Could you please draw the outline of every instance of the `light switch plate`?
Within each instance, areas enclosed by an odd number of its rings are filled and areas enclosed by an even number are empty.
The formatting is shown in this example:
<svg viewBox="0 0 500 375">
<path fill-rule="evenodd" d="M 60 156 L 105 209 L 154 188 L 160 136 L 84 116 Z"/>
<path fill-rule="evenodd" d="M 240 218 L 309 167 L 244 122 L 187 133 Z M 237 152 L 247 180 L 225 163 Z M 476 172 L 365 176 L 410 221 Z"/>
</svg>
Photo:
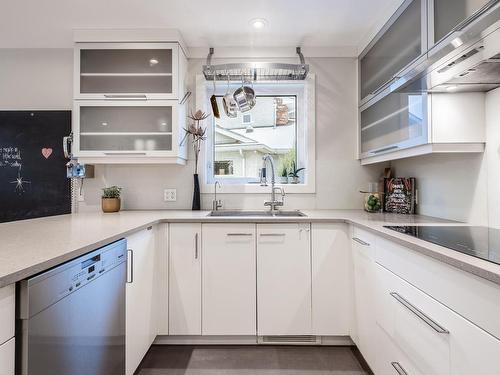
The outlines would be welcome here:
<svg viewBox="0 0 500 375">
<path fill-rule="evenodd" d="M 176 189 L 165 189 L 164 192 L 164 201 L 176 201 Z"/>
</svg>

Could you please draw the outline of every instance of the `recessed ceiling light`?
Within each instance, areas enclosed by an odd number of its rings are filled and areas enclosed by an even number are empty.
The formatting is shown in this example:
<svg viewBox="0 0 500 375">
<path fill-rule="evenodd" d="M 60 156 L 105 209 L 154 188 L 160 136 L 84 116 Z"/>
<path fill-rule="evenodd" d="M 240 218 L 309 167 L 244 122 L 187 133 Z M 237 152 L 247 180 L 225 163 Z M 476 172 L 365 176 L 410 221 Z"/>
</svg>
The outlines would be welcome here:
<svg viewBox="0 0 500 375">
<path fill-rule="evenodd" d="M 261 29 L 267 26 L 268 21 L 262 18 L 256 18 L 249 21 L 249 22 L 252 27 L 256 29 Z"/>
</svg>

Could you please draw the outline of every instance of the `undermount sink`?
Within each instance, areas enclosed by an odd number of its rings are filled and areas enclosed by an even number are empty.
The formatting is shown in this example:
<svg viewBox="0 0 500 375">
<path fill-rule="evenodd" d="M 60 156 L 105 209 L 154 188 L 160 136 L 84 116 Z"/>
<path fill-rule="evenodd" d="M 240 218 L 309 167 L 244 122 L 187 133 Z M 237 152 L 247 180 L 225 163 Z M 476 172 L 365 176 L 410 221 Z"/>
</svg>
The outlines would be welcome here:
<svg viewBox="0 0 500 375">
<path fill-rule="evenodd" d="M 211 211 L 208 216 L 221 217 L 306 217 L 307 215 L 297 210 L 290 211 L 280 210 L 274 212 L 268 211 L 258 211 L 236 210 L 221 210 L 219 211 Z"/>
</svg>

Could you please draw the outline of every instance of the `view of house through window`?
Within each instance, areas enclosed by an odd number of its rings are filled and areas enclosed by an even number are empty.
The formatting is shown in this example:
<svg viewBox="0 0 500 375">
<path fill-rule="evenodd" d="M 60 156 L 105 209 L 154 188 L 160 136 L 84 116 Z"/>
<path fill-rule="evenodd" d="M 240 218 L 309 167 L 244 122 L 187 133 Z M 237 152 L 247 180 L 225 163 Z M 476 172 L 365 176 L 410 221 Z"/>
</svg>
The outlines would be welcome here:
<svg viewBox="0 0 500 375">
<path fill-rule="evenodd" d="M 297 131 L 296 116 L 297 100 L 296 96 L 256 96 L 257 103 L 252 110 L 244 113 L 238 112 L 237 118 L 229 118 L 223 111 L 222 97 L 217 97 L 218 105 L 221 110 L 220 119 L 214 118 L 214 175 L 217 179 L 222 177 L 244 179 L 255 181 L 259 179 L 259 172 L 262 167 L 262 157 L 266 154 L 271 154 L 275 160 L 277 176 L 286 177 L 297 161 L 296 145 L 297 141 Z"/>
</svg>

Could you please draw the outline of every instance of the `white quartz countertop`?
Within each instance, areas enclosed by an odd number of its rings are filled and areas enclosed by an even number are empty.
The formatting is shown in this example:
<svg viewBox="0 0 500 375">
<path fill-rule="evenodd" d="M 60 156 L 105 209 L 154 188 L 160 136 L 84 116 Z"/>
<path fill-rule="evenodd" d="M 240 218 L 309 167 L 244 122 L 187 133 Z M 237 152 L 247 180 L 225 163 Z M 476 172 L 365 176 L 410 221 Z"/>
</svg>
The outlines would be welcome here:
<svg viewBox="0 0 500 375">
<path fill-rule="evenodd" d="M 375 232 L 379 235 L 456 267 L 496 283 L 500 285 L 500 266 L 384 228 L 383 225 L 465 225 L 454 222 L 429 217 L 414 215 L 372 214 L 359 210 L 302 210 L 308 217 L 210 217 L 208 211 L 197 211 L 152 210 L 148 211 L 124 211 L 112 214 L 106 214 L 99 212 L 72 214 L 0 224 L 0 287 L 16 282 L 86 253 L 155 223 L 164 222 L 251 222 L 262 223 L 285 222 L 344 222 L 353 224 Z"/>
</svg>

